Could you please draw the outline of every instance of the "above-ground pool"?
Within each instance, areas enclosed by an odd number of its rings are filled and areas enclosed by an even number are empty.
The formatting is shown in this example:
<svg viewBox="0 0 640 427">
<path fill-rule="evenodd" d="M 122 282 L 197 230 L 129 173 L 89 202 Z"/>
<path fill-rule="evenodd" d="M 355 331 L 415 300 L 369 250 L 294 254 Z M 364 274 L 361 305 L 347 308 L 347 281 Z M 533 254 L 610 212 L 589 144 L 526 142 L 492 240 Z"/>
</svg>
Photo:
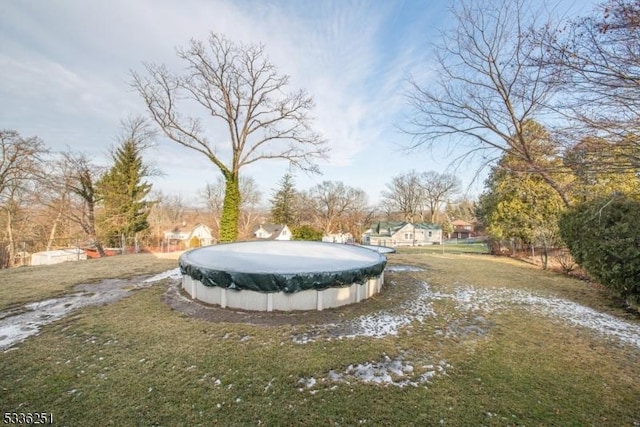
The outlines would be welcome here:
<svg viewBox="0 0 640 427">
<path fill-rule="evenodd" d="M 381 253 L 359 246 L 330 243 L 295 241 L 251 241 L 203 247 L 186 252 L 180 258 L 179 264 L 183 276 L 182 287 L 193 298 L 203 302 L 231 308 L 259 311 L 319 310 L 354 303 L 370 297 L 381 290 L 386 259 Z"/>
</svg>

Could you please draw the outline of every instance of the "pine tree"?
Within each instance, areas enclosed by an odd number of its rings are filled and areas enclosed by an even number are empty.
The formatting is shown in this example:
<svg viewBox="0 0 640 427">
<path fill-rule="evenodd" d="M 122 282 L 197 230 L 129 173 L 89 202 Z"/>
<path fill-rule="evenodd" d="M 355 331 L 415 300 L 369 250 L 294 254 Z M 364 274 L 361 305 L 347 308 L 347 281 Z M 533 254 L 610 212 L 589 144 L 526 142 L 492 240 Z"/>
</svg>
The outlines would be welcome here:
<svg viewBox="0 0 640 427">
<path fill-rule="evenodd" d="M 99 225 L 106 242 L 112 246 L 120 246 L 121 237 L 130 238 L 149 227 L 148 219 L 150 204 L 145 198 L 151 190 L 151 184 L 143 179 L 149 176 L 149 168 L 143 163 L 140 144 L 133 137 L 123 141 L 120 146 L 116 148 L 112 154 L 113 165 L 101 178 L 97 184 L 102 200 L 103 208 L 99 215 Z"/>
<path fill-rule="evenodd" d="M 287 172 L 280 181 L 278 190 L 274 192 L 273 197 L 270 201 L 272 205 L 271 210 L 271 218 L 274 223 L 279 224 L 285 224 L 292 226 L 296 224 L 296 202 L 298 196 L 294 184 L 292 175 Z"/>
</svg>

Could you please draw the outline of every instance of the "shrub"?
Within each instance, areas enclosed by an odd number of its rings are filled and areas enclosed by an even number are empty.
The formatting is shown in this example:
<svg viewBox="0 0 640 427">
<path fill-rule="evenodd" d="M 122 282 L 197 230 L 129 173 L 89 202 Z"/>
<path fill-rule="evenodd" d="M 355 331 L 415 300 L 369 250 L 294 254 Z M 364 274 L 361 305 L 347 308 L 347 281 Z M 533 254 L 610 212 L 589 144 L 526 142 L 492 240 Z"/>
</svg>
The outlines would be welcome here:
<svg viewBox="0 0 640 427">
<path fill-rule="evenodd" d="M 310 226 L 306 225 L 304 225 L 293 228 L 292 233 L 293 240 L 297 240 L 318 241 L 322 240 L 323 232 Z"/>
<path fill-rule="evenodd" d="M 566 274 L 570 273 L 576 269 L 577 265 L 573 257 L 569 251 L 565 249 L 560 249 L 554 256 L 556 260 L 560 266 L 562 271 Z"/>
<path fill-rule="evenodd" d="M 600 198 L 580 204 L 567 211 L 561 218 L 559 223 L 561 235 L 577 263 L 591 276 L 626 299 L 630 303 L 639 299 L 640 293 L 640 225 L 640 202 L 624 196 L 616 196 L 607 198 Z"/>
</svg>

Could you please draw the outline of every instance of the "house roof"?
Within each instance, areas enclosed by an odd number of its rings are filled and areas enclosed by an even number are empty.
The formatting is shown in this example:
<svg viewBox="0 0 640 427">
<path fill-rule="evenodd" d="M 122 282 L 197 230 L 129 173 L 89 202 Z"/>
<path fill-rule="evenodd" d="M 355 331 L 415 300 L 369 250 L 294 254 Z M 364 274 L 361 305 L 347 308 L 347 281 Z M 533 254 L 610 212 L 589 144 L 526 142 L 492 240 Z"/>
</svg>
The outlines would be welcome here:
<svg viewBox="0 0 640 427">
<path fill-rule="evenodd" d="M 253 232 L 255 233 L 256 232 L 261 228 L 270 233 L 278 233 L 287 225 L 281 224 L 262 224 L 254 228 Z"/>
<path fill-rule="evenodd" d="M 254 236 L 261 228 L 265 231 L 271 235 L 267 239 L 273 239 L 277 238 L 285 227 L 287 227 L 286 224 L 262 224 L 254 228 L 253 232 Z"/>
<path fill-rule="evenodd" d="M 190 234 L 199 227 L 204 227 L 211 234 L 211 229 L 207 225 L 200 223 L 191 224 L 182 222 L 184 223 L 177 224 L 170 229 L 165 231 L 164 234 L 166 236 L 191 235 Z"/>
<path fill-rule="evenodd" d="M 471 226 L 472 224 L 463 220 L 457 219 L 453 221 L 452 220 L 451 225 L 456 226 Z"/>
</svg>

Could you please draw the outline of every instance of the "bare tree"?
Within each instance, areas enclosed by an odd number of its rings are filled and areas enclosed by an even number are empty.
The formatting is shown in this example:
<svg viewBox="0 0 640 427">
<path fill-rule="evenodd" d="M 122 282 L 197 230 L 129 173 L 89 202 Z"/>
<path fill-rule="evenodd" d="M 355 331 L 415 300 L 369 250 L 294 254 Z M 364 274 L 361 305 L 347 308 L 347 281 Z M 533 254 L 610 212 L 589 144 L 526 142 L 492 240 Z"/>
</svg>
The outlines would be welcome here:
<svg viewBox="0 0 640 427">
<path fill-rule="evenodd" d="M 48 179 L 40 181 L 40 190 L 36 196 L 39 204 L 45 208 L 43 212 L 45 219 L 39 222 L 44 229 L 48 228 L 46 247 L 47 252 L 53 248 L 53 247 L 59 232 L 64 229 L 68 219 L 71 208 L 71 194 L 70 185 L 71 181 L 70 166 L 63 155 L 62 158 L 55 159 L 49 163 L 52 170 L 48 172 Z"/>
<path fill-rule="evenodd" d="M 198 194 L 200 199 L 204 202 L 207 212 L 211 214 L 211 217 L 216 230 L 219 234 L 220 226 L 220 219 L 222 214 L 222 210 L 224 198 L 224 192 L 225 186 L 223 178 L 219 177 L 214 183 L 206 183 L 205 187 L 199 190 Z"/>
<path fill-rule="evenodd" d="M 321 183 L 311 188 L 305 198 L 306 203 L 313 203 L 317 223 L 324 232 L 328 234 L 338 230 L 343 231 L 347 231 L 349 221 L 348 218 L 349 214 L 359 213 L 367 209 L 367 198 L 366 194 L 363 190 L 347 186 L 343 182 L 327 181 Z"/>
<path fill-rule="evenodd" d="M 24 138 L 17 132 L 12 130 L 0 130 L 0 203 L 4 203 L 14 191 L 14 189 L 22 187 L 32 179 L 40 175 L 43 169 L 44 156 L 49 152 L 42 141 L 36 137 Z"/>
<path fill-rule="evenodd" d="M 66 165 L 64 169 L 67 175 L 65 179 L 69 190 L 76 199 L 74 208 L 69 210 L 69 219 L 79 225 L 93 244 L 101 257 L 105 256 L 103 245 L 98 237 L 96 223 L 96 209 L 97 205 L 101 200 L 96 187 L 96 182 L 103 173 L 102 169 L 91 162 L 86 155 L 78 153 L 67 152 L 63 154 L 63 158 Z"/>
<path fill-rule="evenodd" d="M 403 220 L 411 222 L 419 218 L 422 220 L 423 205 L 424 201 L 424 191 L 420 175 L 415 171 L 412 171 L 393 177 L 391 183 L 386 184 L 387 190 L 382 192 L 382 203 L 385 210 L 390 214 L 397 212 L 401 213 Z"/>
<path fill-rule="evenodd" d="M 251 233 L 261 214 L 259 209 L 262 198 L 262 194 L 259 190 L 258 186 L 252 176 L 242 176 L 240 179 L 240 187 L 241 201 L 239 223 L 239 237 L 245 239 L 251 237 Z"/>
<path fill-rule="evenodd" d="M 151 193 L 150 198 L 153 202 L 148 220 L 152 231 L 152 236 L 157 239 L 156 243 L 164 238 L 164 232 L 170 229 L 183 221 L 187 210 L 186 203 L 180 195 L 164 195 L 161 191 L 157 190 Z"/>
<path fill-rule="evenodd" d="M 486 164 L 497 160 L 504 151 L 524 161 L 530 170 L 538 174 L 560 194 L 566 204 L 570 203 L 566 191 L 545 166 L 538 163 L 530 151 L 530 144 L 526 134 L 526 123 L 547 112 L 545 105 L 556 92 L 556 81 L 553 70 L 533 62 L 532 57 L 541 55 L 542 46 L 533 43 L 533 30 L 544 15 L 541 10 L 531 10 L 524 6 L 529 4 L 523 0 L 499 0 L 495 2 L 481 2 L 470 0 L 459 0 L 451 10 L 457 24 L 454 30 L 443 34 L 440 44 L 435 47 L 435 79 L 423 83 L 412 77 L 408 99 L 414 110 L 413 118 L 404 130 L 414 136 L 414 147 L 423 145 L 431 146 L 451 140 L 466 150 L 462 158 L 482 154 Z"/>
<path fill-rule="evenodd" d="M 304 91 L 285 93 L 290 77 L 278 73 L 274 65 L 269 62 L 262 45 L 248 45 L 236 44 L 219 34 L 211 33 L 206 43 L 194 40 L 185 48 L 178 49 L 178 56 L 187 65 L 183 75 L 174 75 L 164 65 L 145 64 L 146 76 L 133 72 L 133 84 L 143 99 L 154 120 L 172 141 L 205 155 L 221 172 L 225 181 L 225 187 L 220 237 L 223 242 L 237 239 L 240 204 L 239 174 L 242 167 L 267 159 L 283 159 L 304 170 L 317 171 L 314 160 L 325 155 L 326 151 L 323 139 L 311 129 L 309 113 L 313 106 L 313 99 Z M 209 141 L 206 129 L 199 118 L 186 116 L 183 111 L 194 104 L 200 107 L 212 121 L 222 124 L 228 129 L 230 155 L 225 159 L 223 145 L 225 138 L 219 136 L 217 144 Z"/>
<path fill-rule="evenodd" d="M 456 176 L 444 173 L 442 174 L 432 171 L 421 174 L 420 179 L 420 184 L 422 188 L 425 205 L 428 207 L 431 223 L 435 223 L 441 207 L 446 200 L 459 192 L 460 182 Z"/>
<path fill-rule="evenodd" d="M 589 137 L 600 136 L 619 146 L 632 144 L 636 148 L 629 150 L 625 160 L 610 161 L 607 168 L 622 171 L 636 170 L 640 165 L 640 119 L 640 2 L 636 0 L 608 0 L 597 7 L 595 12 L 590 15 L 573 21 L 561 29 L 545 28 L 537 33 L 539 43 L 545 49 L 535 59 L 539 65 L 547 67 L 557 75 L 563 87 L 563 96 L 553 99 L 553 106 L 571 120 L 568 135 L 574 142 L 583 140 L 585 135 Z"/>
<path fill-rule="evenodd" d="M 36 137 L 23 138 L 18 132 L 11 130 L 0 130 L 0 208 L 4 213 L 5 232 L 4 234 L 7 241 L 7 247 L 4 265 L 11 265 L 15 256 L 16 251 L 15 220 L 23 198 L 31 192 L 34 182 L 37 178 L 42 177 L 44 158 L 48 151 L 43 142 Z M 4 248 L 0 248 L 0 252 L 4 252 Z"/>
</svg>

